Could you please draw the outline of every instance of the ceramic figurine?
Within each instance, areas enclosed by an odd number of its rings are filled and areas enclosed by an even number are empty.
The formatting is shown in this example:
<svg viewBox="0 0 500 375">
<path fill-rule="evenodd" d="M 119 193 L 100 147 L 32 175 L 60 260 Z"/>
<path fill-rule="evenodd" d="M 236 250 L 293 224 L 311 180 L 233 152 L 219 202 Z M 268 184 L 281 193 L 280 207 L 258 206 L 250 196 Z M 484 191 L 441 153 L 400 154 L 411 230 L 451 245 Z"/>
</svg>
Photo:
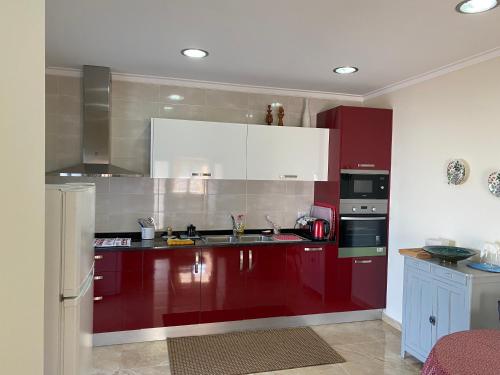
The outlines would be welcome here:
<svg viewBox="0 0 500 375">
<path fill-rule="evenodd" d="M 273 117 L 272 112 L 271 105 L 268 105 L 267 113 L 266 118 L 266 122 L 268 125 L 272 125 L 273 121 Z"/>
<path fill-rule="evenodd" d="M 278 110 L 278 126 L 284 126 L 283 120 L 284 114 L 284 107 L 282 106 L 280 106 Z"/>
</svg>

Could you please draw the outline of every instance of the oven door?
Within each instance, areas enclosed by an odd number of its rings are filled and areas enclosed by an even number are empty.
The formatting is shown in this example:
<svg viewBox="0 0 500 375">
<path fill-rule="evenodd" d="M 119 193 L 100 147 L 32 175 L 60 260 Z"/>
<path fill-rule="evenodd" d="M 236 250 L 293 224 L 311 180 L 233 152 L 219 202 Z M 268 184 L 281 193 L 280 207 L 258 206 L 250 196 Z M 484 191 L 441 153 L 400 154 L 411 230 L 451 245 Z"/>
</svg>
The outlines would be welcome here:
<svg viewBox="0 0 500 375">
<path fill-rule="evenodd" d="M 348 173 L 341 173 L 341 188 L 340 199 L 388 199 L 389 178 L 388 174 L 370 174 Z"/>
<path fill-rule="evenodd" d="M 384 256 L 387 252 L 387 215 L 341 215 L 339 226 L 339 258 L 349 257 L 372 256 Z"/>
</svg>

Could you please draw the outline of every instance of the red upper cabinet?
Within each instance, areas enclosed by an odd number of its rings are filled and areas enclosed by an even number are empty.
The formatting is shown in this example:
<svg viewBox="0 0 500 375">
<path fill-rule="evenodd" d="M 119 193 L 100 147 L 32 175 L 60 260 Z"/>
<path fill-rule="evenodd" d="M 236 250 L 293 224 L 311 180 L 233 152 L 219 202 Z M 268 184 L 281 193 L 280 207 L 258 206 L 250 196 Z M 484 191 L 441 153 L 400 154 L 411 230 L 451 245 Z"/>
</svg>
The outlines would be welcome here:
<svg viewBox="0 0 500 375">
<path fill-rule="evenodd" d="M 245 274 L 248 263 L 244 249 L 239 247 L 217 247 L 215 248 L 203 248 L 202 253 L 201 301 L 200 323 L 207 323 L 221 321 L 241 320 L 245 318 Z"/>
<path fill-rule="evenodd" d="M 338 136 L 340 145 L 340 150 L 330 149 L 336 155 L 330 155 L 331 168 L 350 169 L 363 169 L 390 170 L 391 162 L 392 128 L 392 110 L 388 109 L 383 109 L 359 107 L 340 106 L 318 114 L 317 121 L 318 127 L 335 129 L 339 131 Z"/>
<path fill-rule="evenodd" d="M 183 325 L 199 323 L 201 267 L 201 250 L 196 248 L 178 248 L 180 249 L 157 250 L 145 251 L 144 259 L 142 303 L 138 305 L 141 315 L 143 328 Z"/>
</svg>

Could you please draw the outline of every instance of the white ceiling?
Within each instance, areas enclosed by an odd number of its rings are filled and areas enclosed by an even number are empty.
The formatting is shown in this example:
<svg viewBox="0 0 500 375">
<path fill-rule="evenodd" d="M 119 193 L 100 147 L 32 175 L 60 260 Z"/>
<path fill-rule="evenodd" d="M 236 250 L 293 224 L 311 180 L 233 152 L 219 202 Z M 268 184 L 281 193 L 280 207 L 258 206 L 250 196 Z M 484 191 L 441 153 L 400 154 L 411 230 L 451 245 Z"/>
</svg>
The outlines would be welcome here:
<svg viewBox="0 0 500 375">
<path fill-rule="evenodd" d="M 500 46 L 500 7 L 486 13 L 473 15 L 461 15 L 453 9 L 460 0 L 273 0 L 59 0 L 46 0 L 46 63 L 48 67 L 78 68 L 85 64 L 110 66 L 114 72 L 119 72 L 250 85 L 321 91 L 362 95 Z M 182 56 L 180 50 L 187 47 L 196 47 L 208 50 L 210 54 L 206 59 L 195 61 Z M 348 76 L 340 76 L 332 73 L 332 67 L 350 64 L 360 67 L 359 73 Z"/>
</svg>

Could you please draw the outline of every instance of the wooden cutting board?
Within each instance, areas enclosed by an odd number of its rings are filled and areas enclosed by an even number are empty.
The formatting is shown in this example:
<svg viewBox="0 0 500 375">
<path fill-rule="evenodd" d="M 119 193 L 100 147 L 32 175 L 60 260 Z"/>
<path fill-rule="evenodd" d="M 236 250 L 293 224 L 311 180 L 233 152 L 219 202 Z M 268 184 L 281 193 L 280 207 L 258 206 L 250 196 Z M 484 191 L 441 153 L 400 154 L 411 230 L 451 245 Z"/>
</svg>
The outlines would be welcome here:
<svg viewBox="0 0 500 375">
<path fill-rule="evenodd" d="M 409 249 L 399 249 L 399 253 L 402 255 L 406 255 L 414 257 L 418 259 L 431 259 L 432 255 L 428 253 L 421 248 L 411 248 Z"/>
</svg>

